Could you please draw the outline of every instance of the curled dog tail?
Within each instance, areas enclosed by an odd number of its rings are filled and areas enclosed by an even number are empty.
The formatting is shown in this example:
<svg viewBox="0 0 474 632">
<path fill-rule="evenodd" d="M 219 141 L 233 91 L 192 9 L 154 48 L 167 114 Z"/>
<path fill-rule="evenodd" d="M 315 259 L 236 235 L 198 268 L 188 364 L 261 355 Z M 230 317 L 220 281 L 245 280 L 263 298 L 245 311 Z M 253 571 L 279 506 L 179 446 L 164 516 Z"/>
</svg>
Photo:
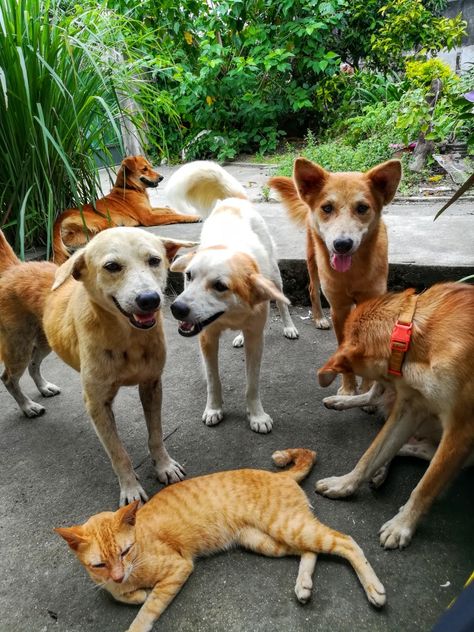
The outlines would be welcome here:
<svg viewBox="0 0 474 632">
<path fill-rule="evenodd" d="M 70 254 L 65 245 L 63 241 L 61 232 L 62 222 L 64 218 L 64 214 L 61 214 L 56 220 L 54 224 L 53 231 L 53 260 L 55 264 L 60 265 L 66 261 L 70 256 Z"/>
<path fill-rule="evenodd" d="M 169 179 L 165 189 L 165 196 L 171 207 L 185 214 L 193 214 L 197 213 L 203 218 L 208 217 L 218 201 L 230 198 L 248 199 L 245 190 L 239 182 L 217 163 L 210 161 L 196 161 L 187 164 L 178 169 Z"/>
<path fill-rule="evenodd" d="M 282 176 L 280 177 L 273 177 L 268 181 L 268 185 L 279 193 L 282 201 L 291 220 L 297 224 L 303 226 L 305 225 L 309 210 L 308 205 L 302 201 L 298 194 L 296 187 L 292 178 Z"/>
<path fill-rule="evenodd" d="M 293 448 L 274 452 L 272 458 L 275 464 L 279 467 L 283 467 L 291 463 L 295 464 L 289 469 L 278 473 L 281 475 L 289 476 L 298 482 L 302 481 L 310 472 L 316 460 L 316 452 L 308 449 L 300 448 Z"/>
<path fill-rule="evenodd" d="M 3 232 L 0 229 L 0 275 L 12 266 L 17 265 L 21 263 L 20 261 L 7 241 Z"/>
</svg>

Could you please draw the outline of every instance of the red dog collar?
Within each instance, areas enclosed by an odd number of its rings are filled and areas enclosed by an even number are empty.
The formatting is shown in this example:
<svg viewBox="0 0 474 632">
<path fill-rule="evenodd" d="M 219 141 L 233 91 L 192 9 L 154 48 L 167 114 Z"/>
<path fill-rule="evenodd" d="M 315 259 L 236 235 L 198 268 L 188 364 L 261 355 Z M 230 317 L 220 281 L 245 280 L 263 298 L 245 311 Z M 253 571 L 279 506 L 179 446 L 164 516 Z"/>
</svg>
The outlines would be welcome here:
<svg viewBox="0 0 474 632">
<path fill-rule="evenodd" d="M 405 299 L 391 334 L 390 343 L 391 355 L 389 361 L 388 373 L 397 376 L 402 376 L 402 365 L 406 354 L 409 349 L 410 345 L 413 327 L 413 321 L 418 295 L 412 294 Z"/>
</svg>

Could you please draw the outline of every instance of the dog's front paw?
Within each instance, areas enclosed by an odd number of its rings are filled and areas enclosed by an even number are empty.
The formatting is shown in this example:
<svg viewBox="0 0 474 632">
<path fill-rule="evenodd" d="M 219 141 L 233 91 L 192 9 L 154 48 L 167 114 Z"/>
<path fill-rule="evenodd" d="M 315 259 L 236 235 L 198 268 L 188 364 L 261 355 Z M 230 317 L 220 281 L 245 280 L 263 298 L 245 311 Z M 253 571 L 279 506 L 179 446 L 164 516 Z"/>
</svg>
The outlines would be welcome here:
<svg viewBox="0 0 474 632">
<path fill-rule="evenodd" d="M 136 500 L 144 502 L 148 501 L 148 497 L 139 482 L 135 479 L 134 481 L 120 483 L 120 498 L 119 502 L 120 506 L 124 506 Z"/>
<path fill-rule="evenodd" d="M 271 432 L 273 425 L 273 420 L 268 414 L 264 413 L 259 415 L 249 415 L 249 419 L 250 425 L 251 430 L 258 433 L 265 434 Z"/>
<path fill-rule="evenodd" d="M 330 498 L 340 498 L 350 496 L 355 491 L 356 487 L 353 478 L 350 474 L 338 477 L 330 477 L 317 481 L 315 487 L 315 491 Z"/>
<path fill-rule="evenodd" d="M 54 383 L 47 382 L 39 388 L 40 393 L 45 397 L 50 397 L 55 396 L 61 393 L 61 392 L 60 388 L 53 384 Z"/>
<path fill-rule="evenodd" d="M 206 408 L 202 416 L 202 421 L 208 426 L 214 426 L 221 422 L 224 416 L 223 410 L 221 409 Z"/>
<path fill-rule="evenodd" d="M 42 415 L 46 412 L 45 408 L 41 405 L 31 400 L 30 400 L 21 407 L 22 411 L 26 417 L 31 418 L 38 417 Z"/>
<path fill-rule="evenodd" d="M 323 318 L 314 318 L 314 321 L 316 328 L 326 330 L 330 329 L 331 327 L 330 321 L 325 317 L 321 317 Z"/>
<path fill-rule="evenodd" d="M 294 325 L 290 326 L 284 327 L 284 336 L 289 339 L 298 339 L 299 335 L 298 331 Z"/>
<path fill-rule="evenodd" d="M 331 396 L 323 398 L 323 403 L 326 408 L 330 409 L 339 410 L 343 410 L 346 408 L 345 404 L 347 403 L 347 399 L 345 397 L 336 395 L 337 396 Z"/>
<path fill-rule="evenodd" d="M 232 345 L 235 348 L 240 348 L 244 346 L 244 335 L 241 333 L 239 333 L 234 339 Z"/>
<path fill-rule="evenodd" d="M 186 475 L 184 468 L 177 462 L 169 457 L 165 461 L 161 461 L 155 465 L 155 469 L 157 473 L 158 480 L 162 483 L 166 485 L 176 483 L 184 479 Z"/>
<path fill-rule="evenodd" d="M 398 514 L 384 524 L 379 531 L 380 535 L 380 544 L 386 549 L 393 549 L 398 548 L 402 549 L 408 546 L 414 534 L 414 527 L 407 518 L 402 507 Z"/>
</svg>

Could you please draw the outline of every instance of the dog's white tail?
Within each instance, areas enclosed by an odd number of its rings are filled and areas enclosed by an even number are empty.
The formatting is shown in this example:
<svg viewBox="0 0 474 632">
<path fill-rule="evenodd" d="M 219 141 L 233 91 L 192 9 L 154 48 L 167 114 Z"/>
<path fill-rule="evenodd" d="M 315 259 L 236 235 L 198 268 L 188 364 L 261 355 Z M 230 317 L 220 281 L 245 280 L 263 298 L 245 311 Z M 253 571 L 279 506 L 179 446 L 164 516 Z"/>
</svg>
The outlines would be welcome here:
<svg viewBox="0 0 474 632">
<path fill-rule="evenodd" d="M 233 197 L 248 199 L 245 191 L 241 184 L 223 168 L 216 163 L 209 161 L 195 161 L 185 165 L 172 174 L 165 188 L 165 193 L 167 201 L 172 207 L 182 213 L 191 214 L 197 213 L 205 219 L 212 211 L 218 201 Z"/>
</svg>

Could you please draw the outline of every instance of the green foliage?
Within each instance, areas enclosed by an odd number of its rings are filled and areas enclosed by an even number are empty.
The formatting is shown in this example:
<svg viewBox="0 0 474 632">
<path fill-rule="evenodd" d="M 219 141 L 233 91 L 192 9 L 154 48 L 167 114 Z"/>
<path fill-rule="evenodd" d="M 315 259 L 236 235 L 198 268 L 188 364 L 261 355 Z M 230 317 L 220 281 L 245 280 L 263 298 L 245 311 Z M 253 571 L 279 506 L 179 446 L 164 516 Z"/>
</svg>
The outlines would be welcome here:
<svg viewBox="0 0 474 632">
<path fill-rule="evenodd" d="M 383 22 L 377 32 L 371 35 L 371 50 L 368 56 L 378 67 L 400 67 L 405 51 L 412 51 L 416 55 L 424 55 L 438 51 L 445 48 L 452 49 L 461 43 L 462 36 L 466 33 L 466 23 L 460 14 L 454 18 L 435 17 L 423 4 L 421 0 L 391 0 L 379 9 L 379 13 L 383 18 Z"/>
<path fill-rule="evenodd" d="M 107 0 L 104 6 L 132 18 L 133 28 L 124 31 L 122 37 L 140 49 L 150 69 L 146 78 L 158 101 L 164 99 L 176 108 L 181 123 L 178 129 L 172 116 L 163 108 L 158 108 L 158 118 L 162 126 L 160 141 L 177 158 L 184 148 L 187 158 L 215 157 L 220 160 L 232 159 L 240 152 L 274 152 L 285 136 L 302 136 L 309 127 L 321 131 L 333 126 L 337 115 L 343 118 L 359 115 L 364 105 L 398 100 L 405 85 L 390 69 L 403 69 L 404 56 L 399 50 L 423 51 L 452 46 L 459 38 L 463 24 L 460 18 L 449 20 L 435 16 L 442 7 L 443 0 L 350 0 L 163 0 L 159 3 L 149 0 L 137 3 L 132 0 Z M 341 59 L 351 61 L 357 66 L 362 57 L 374 72 L 357 73 L 358 77 L 341 74 L 338 70 Z M 381 39 L 388 45 L 391 32 L 396 34 L 388 52 L 379 47 Z M 409 15 L 410 29 L 406 30 L 404 12 Z M 155 54 L 153 45 L 158 41 L 161 48 Z"/>
<path fill-rule="evenodd" d="M 411 87 L 418 88 L 428 88 L 434 79 L 440 79 L 444 85 L 459 80 L 448 64 L 437 58 L 432 58 L 427 60 L 411 60 L 407 61 L 405 66 L 406 76 Z"/>
<path fill-rule="evenodd" d="M 71 205 L 78 206 L 97 197 L 96 160 L 98 154 L 109 156 L 109 144 L 118 145 L 123 153 L 122 142 L 118 121 L 122 113 L 118 97 L 120 90 L 133 90 L 133 73 L 107 45 L 120 22 L 114 20 L 112 15 L 97 11 L 93 13 L 81 12 L 65 15 L 57 2 L 45 0 L 0 0 L 0 151 L 3 161 L 0 177 L 0 226 L 9 232 L 21 254 L 32 244 L 44 243 L 50 252 L 52 224 L 58 212 Z"/>
</svg>

